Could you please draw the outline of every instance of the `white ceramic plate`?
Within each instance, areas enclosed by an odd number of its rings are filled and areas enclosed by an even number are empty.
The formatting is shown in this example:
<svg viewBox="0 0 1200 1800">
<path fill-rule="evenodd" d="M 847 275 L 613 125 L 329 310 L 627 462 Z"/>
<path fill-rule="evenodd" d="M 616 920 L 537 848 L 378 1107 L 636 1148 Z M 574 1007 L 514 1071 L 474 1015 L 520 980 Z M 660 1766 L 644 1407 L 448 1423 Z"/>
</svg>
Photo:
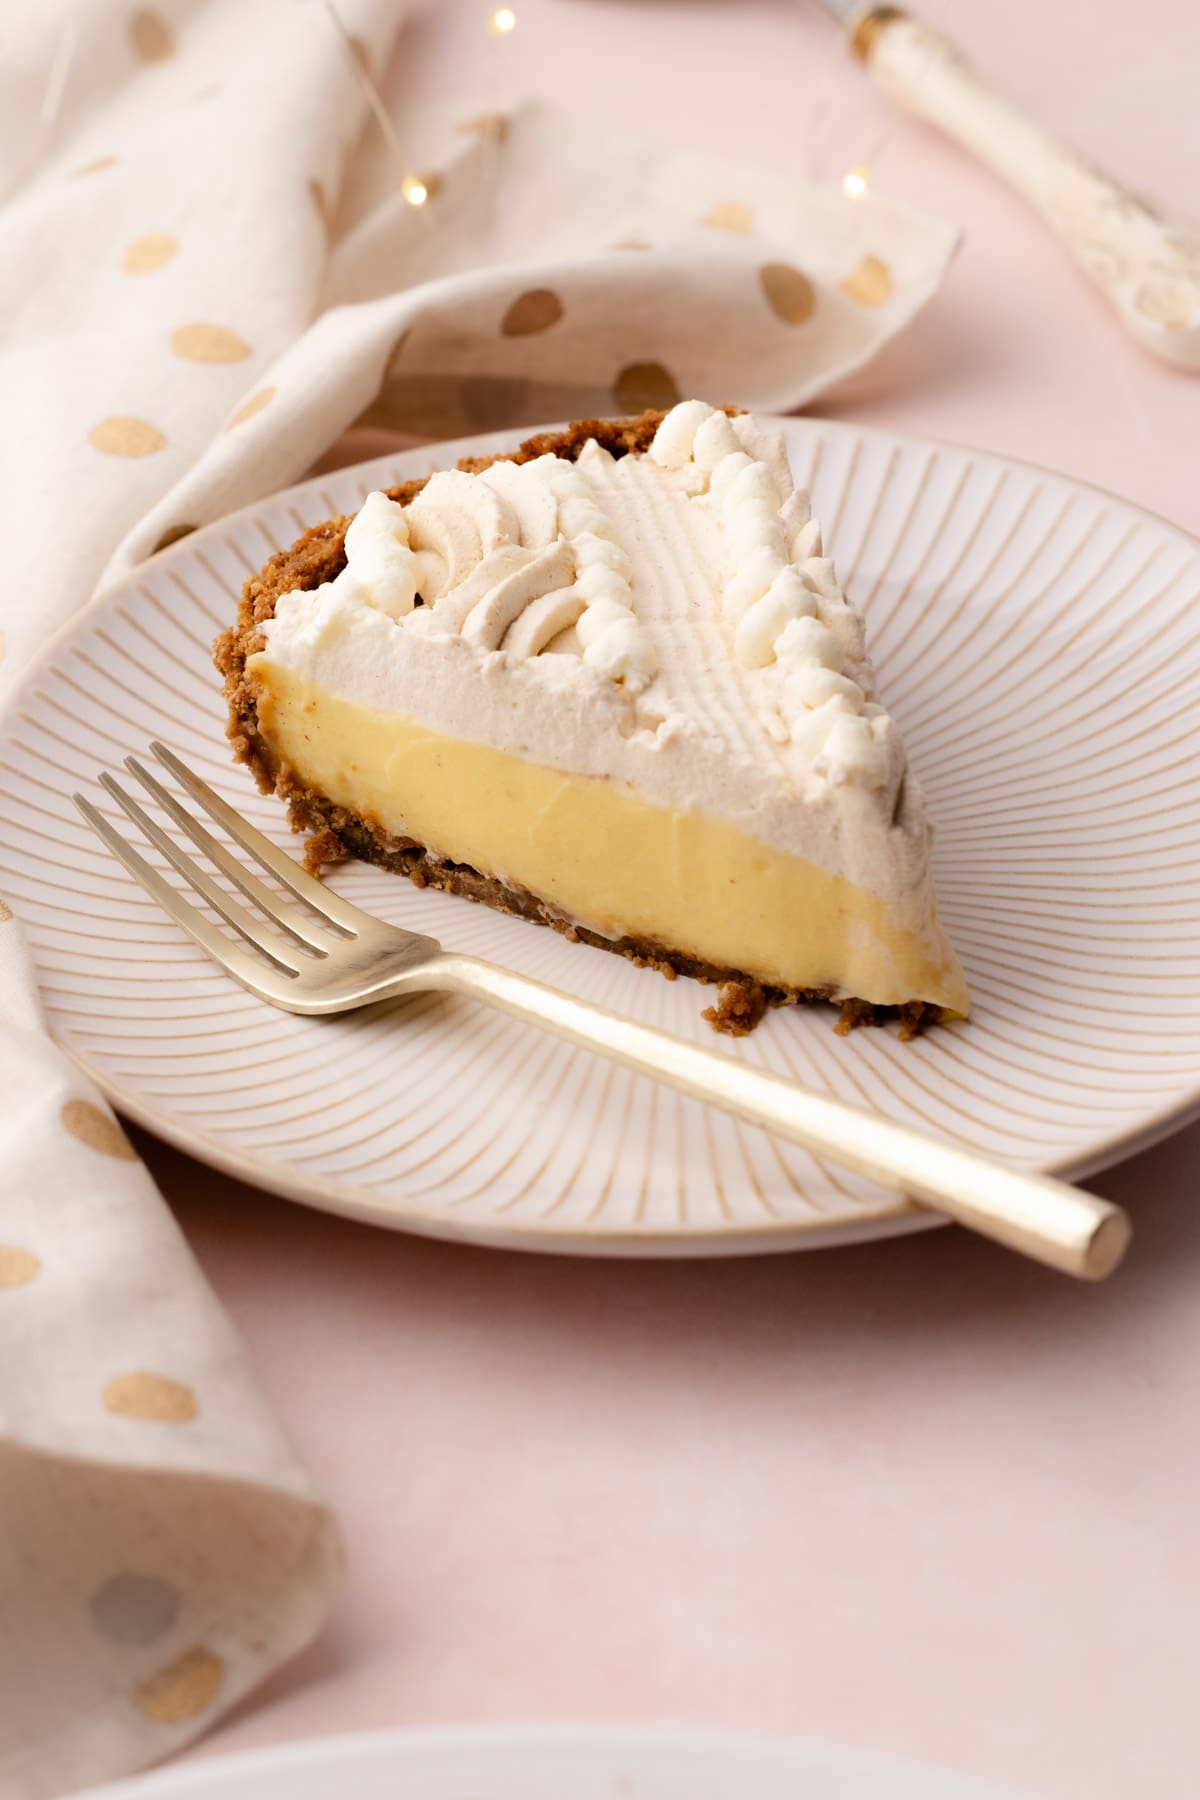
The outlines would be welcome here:
<svg viewBox="0 0 1200 1800">
<path fill-rule="evenodd" d="M 265 1800 L 326 1800 L 350 1794 L 357 1800 L 691 1800 L 1005 1800 L 999 1790 L 909 1766 L 734 1736 L 607 1727 L 509 1727 L 367 1734 L 299 1743 L 247 1755 L 189 1764 L 92 1791 L 95 1800 Z"/>
<path fill-rule="evenodd" d="M 902 726 L 938 825 L 937 880 L 941 911 L 967 970 L 976 1009 L 970 1021 L 905 1045 L 888 1029 L 835 1037 L 829 1009 L 782 1009 L 728 1052 L 1021 1164 L 1084 1174 L 1169 1131 L 1200 1103 L 1200 796 L 1194 735 L 1200 700 L 1200 543 L 1132 506 L 1054 475 L 989 456 L 821 422 L 784 420 L 798 478 L 810 481 L 846 586 L 866 612 L 883 693 Z M 294 846 L 280 812 L 228 758 L 210 640 L 231 618 L 244 576 L 313 521 L 357 507 L 368 490 L 513 440 L 494 437 L 386 459 L 305 484 L 182 540 L 88 610 L 51 644 L 7 718 L 0 747 L 0 889 L 28 927 L 51 1029 L 126 1114 L 200 1157 L 293 1198 L 396 1227 L 511 1246 L 581 1253 L 699 1254 L 799 1247 L 894 1232 L 924 1219 L 880 1190 L 476 1004 L 423 995 L 389 1010 L 319 1022 L 270 1011 L 209 964 L 109 858 L 71 807 L 69 793 L 158 735 L 277 841 Z M 708 994 L 544 930 L 356 864 L 332 881 L 369 910 L 700 1042 L 714 1042 L 700 1015 Z"/>
</svg>

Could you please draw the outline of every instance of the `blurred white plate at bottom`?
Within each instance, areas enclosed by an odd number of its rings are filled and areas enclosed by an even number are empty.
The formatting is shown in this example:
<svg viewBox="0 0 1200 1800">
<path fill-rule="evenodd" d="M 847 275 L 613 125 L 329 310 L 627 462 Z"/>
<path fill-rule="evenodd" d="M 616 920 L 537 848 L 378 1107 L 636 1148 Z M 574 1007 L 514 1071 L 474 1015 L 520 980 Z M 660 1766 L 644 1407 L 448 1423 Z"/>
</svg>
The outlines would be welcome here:
<svg viewBox="0 0 1200 1800">
<path fill-rule="evenodd" d="M 1019 1800 L 1015 1793 L 921 1768 L 815 1748 L 727 1735 L 618 1727 L 518 1726 L 367 1734 L 299 1742 L 239 1756 L 187 1763 L 88 1792 L 91 1800 L 328 1800 L 352 1795 L 354 1800 Z"/>
</svg>

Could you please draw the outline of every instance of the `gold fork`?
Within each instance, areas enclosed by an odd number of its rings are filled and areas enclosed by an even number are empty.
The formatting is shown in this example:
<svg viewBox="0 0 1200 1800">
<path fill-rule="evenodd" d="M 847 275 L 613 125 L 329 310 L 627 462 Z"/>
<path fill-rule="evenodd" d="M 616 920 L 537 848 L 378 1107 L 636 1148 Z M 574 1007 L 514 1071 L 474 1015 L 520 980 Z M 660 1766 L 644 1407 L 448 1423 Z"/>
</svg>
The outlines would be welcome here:
<svg viewBox="0 0 1200 1800">
<path fill-rule="evenodd" d="M 1049 1266 L 1086 1279 L 1103 1279 L 1118 1265 L 1130 1239 L 1129 1219 L 1120 1208 L 1050 1177 L 1016 1170 L 838 1099 L 810 1091 L 726 1056 L 640 1024 L 472 956 L 446 951 L 434 940 L 375 919 L 315 879 L 253 827 L 160 742 L 152 753 L 197 805 L 301 906 L 294 905 L 245 866 L 137 758 L 126 757 L 126 767 L 180 830 L 264 917 L 257 916 L 236 900 L 106 772 L 100 784 L 183 878 L 253 950 L 232 941 L 144 859 L 82 794 L 72 796 L 82 816 L 135 879 L 208 954 L 250 992 L 280 1008 L 303 1015 L 332 1014 L 407 993 L 435 989 L 470 995 L 748 1121 L 875 1180 Z"/>
</svg>

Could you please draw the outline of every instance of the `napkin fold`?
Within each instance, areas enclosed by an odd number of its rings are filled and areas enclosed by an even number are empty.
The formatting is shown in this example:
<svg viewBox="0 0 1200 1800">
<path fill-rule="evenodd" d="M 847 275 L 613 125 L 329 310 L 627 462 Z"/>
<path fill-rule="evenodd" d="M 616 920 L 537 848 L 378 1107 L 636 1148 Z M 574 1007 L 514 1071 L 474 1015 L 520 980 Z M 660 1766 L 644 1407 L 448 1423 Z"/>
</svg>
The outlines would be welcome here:
<svg viewBox="0 0 1200 1800">
<path fill-rule="evenodd" d="M 0 701 L 9 700 L 49 636 L 94 592 L 198 525 L 299 477 L 345 433 L 422 439 L 661 405 L 691 393 L 772 410 L 797 405 L 874 354 L 936 291 L 956 243 L 952 229 L 881 203 L 813 189 L 788 175 L 658 150 L 541 105 L 498 112 L 476 104 L 406 113 L 391 144 L 367 114 L 364 70 L 379 75 L 400 16 L 391 0 L 338 0 L 339 33 L 323 0 L 164 0 L 156 9 L 118 0 L 48 0 L 11 12 L 0 76 L 0 374 L 4 399 L 0 476 L 10 526 L 0 607 Z M 336 1528 L 256 1387 L 241 1346 L 113 1114 L 46 1033 L 14 891 L 0 908 L 0 1609 L 0 1796 L 40 1800 L 162 1758 L 209 1724 L 319 1628 L 336 1590 L 341 1555 Z"/>
</svg>

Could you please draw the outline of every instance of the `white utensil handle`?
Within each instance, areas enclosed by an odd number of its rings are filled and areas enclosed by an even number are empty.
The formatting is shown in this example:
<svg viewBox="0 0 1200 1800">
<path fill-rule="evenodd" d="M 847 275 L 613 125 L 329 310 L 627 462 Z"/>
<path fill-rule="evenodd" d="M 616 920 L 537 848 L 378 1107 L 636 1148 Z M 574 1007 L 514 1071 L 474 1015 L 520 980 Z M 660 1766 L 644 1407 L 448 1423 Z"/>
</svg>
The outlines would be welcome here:
<svg viewBox="0 0 1200 1800">
<path fill-rule="evenodd" d="M 1119 1207 L 1050 1177 L 1013 1170 L 989 1158 L 893 1122 L 877 1114 L 753 1068 L 730 1057 L 645 1026 L 473 957 L 447 952 L 420 967 L 419 984 L 467 993 L 552 1032 L 877 1180 L 912 1199 L 925 1202 L 973 1230 L 1052 1267 L 1084 1279 L 1103 1279 L 1118 1265 L 1130 1238 L 1129 1220 Z"/>
<path fill-rule="evenodd" d="M 880 88 L 895 101 L 945 131 L 986 163 L 1035 205 L 1083 269 L 1109 299 L 1128 330 L 1143 345 L 1173 365 L 1200 370 L 1200 224 L 1168 215 L 1089 163 L 990 89 L 948 39 L 894 7 L 881 6 L 867 12 L 852 30 L 852 45 Z"/>
</svg>

